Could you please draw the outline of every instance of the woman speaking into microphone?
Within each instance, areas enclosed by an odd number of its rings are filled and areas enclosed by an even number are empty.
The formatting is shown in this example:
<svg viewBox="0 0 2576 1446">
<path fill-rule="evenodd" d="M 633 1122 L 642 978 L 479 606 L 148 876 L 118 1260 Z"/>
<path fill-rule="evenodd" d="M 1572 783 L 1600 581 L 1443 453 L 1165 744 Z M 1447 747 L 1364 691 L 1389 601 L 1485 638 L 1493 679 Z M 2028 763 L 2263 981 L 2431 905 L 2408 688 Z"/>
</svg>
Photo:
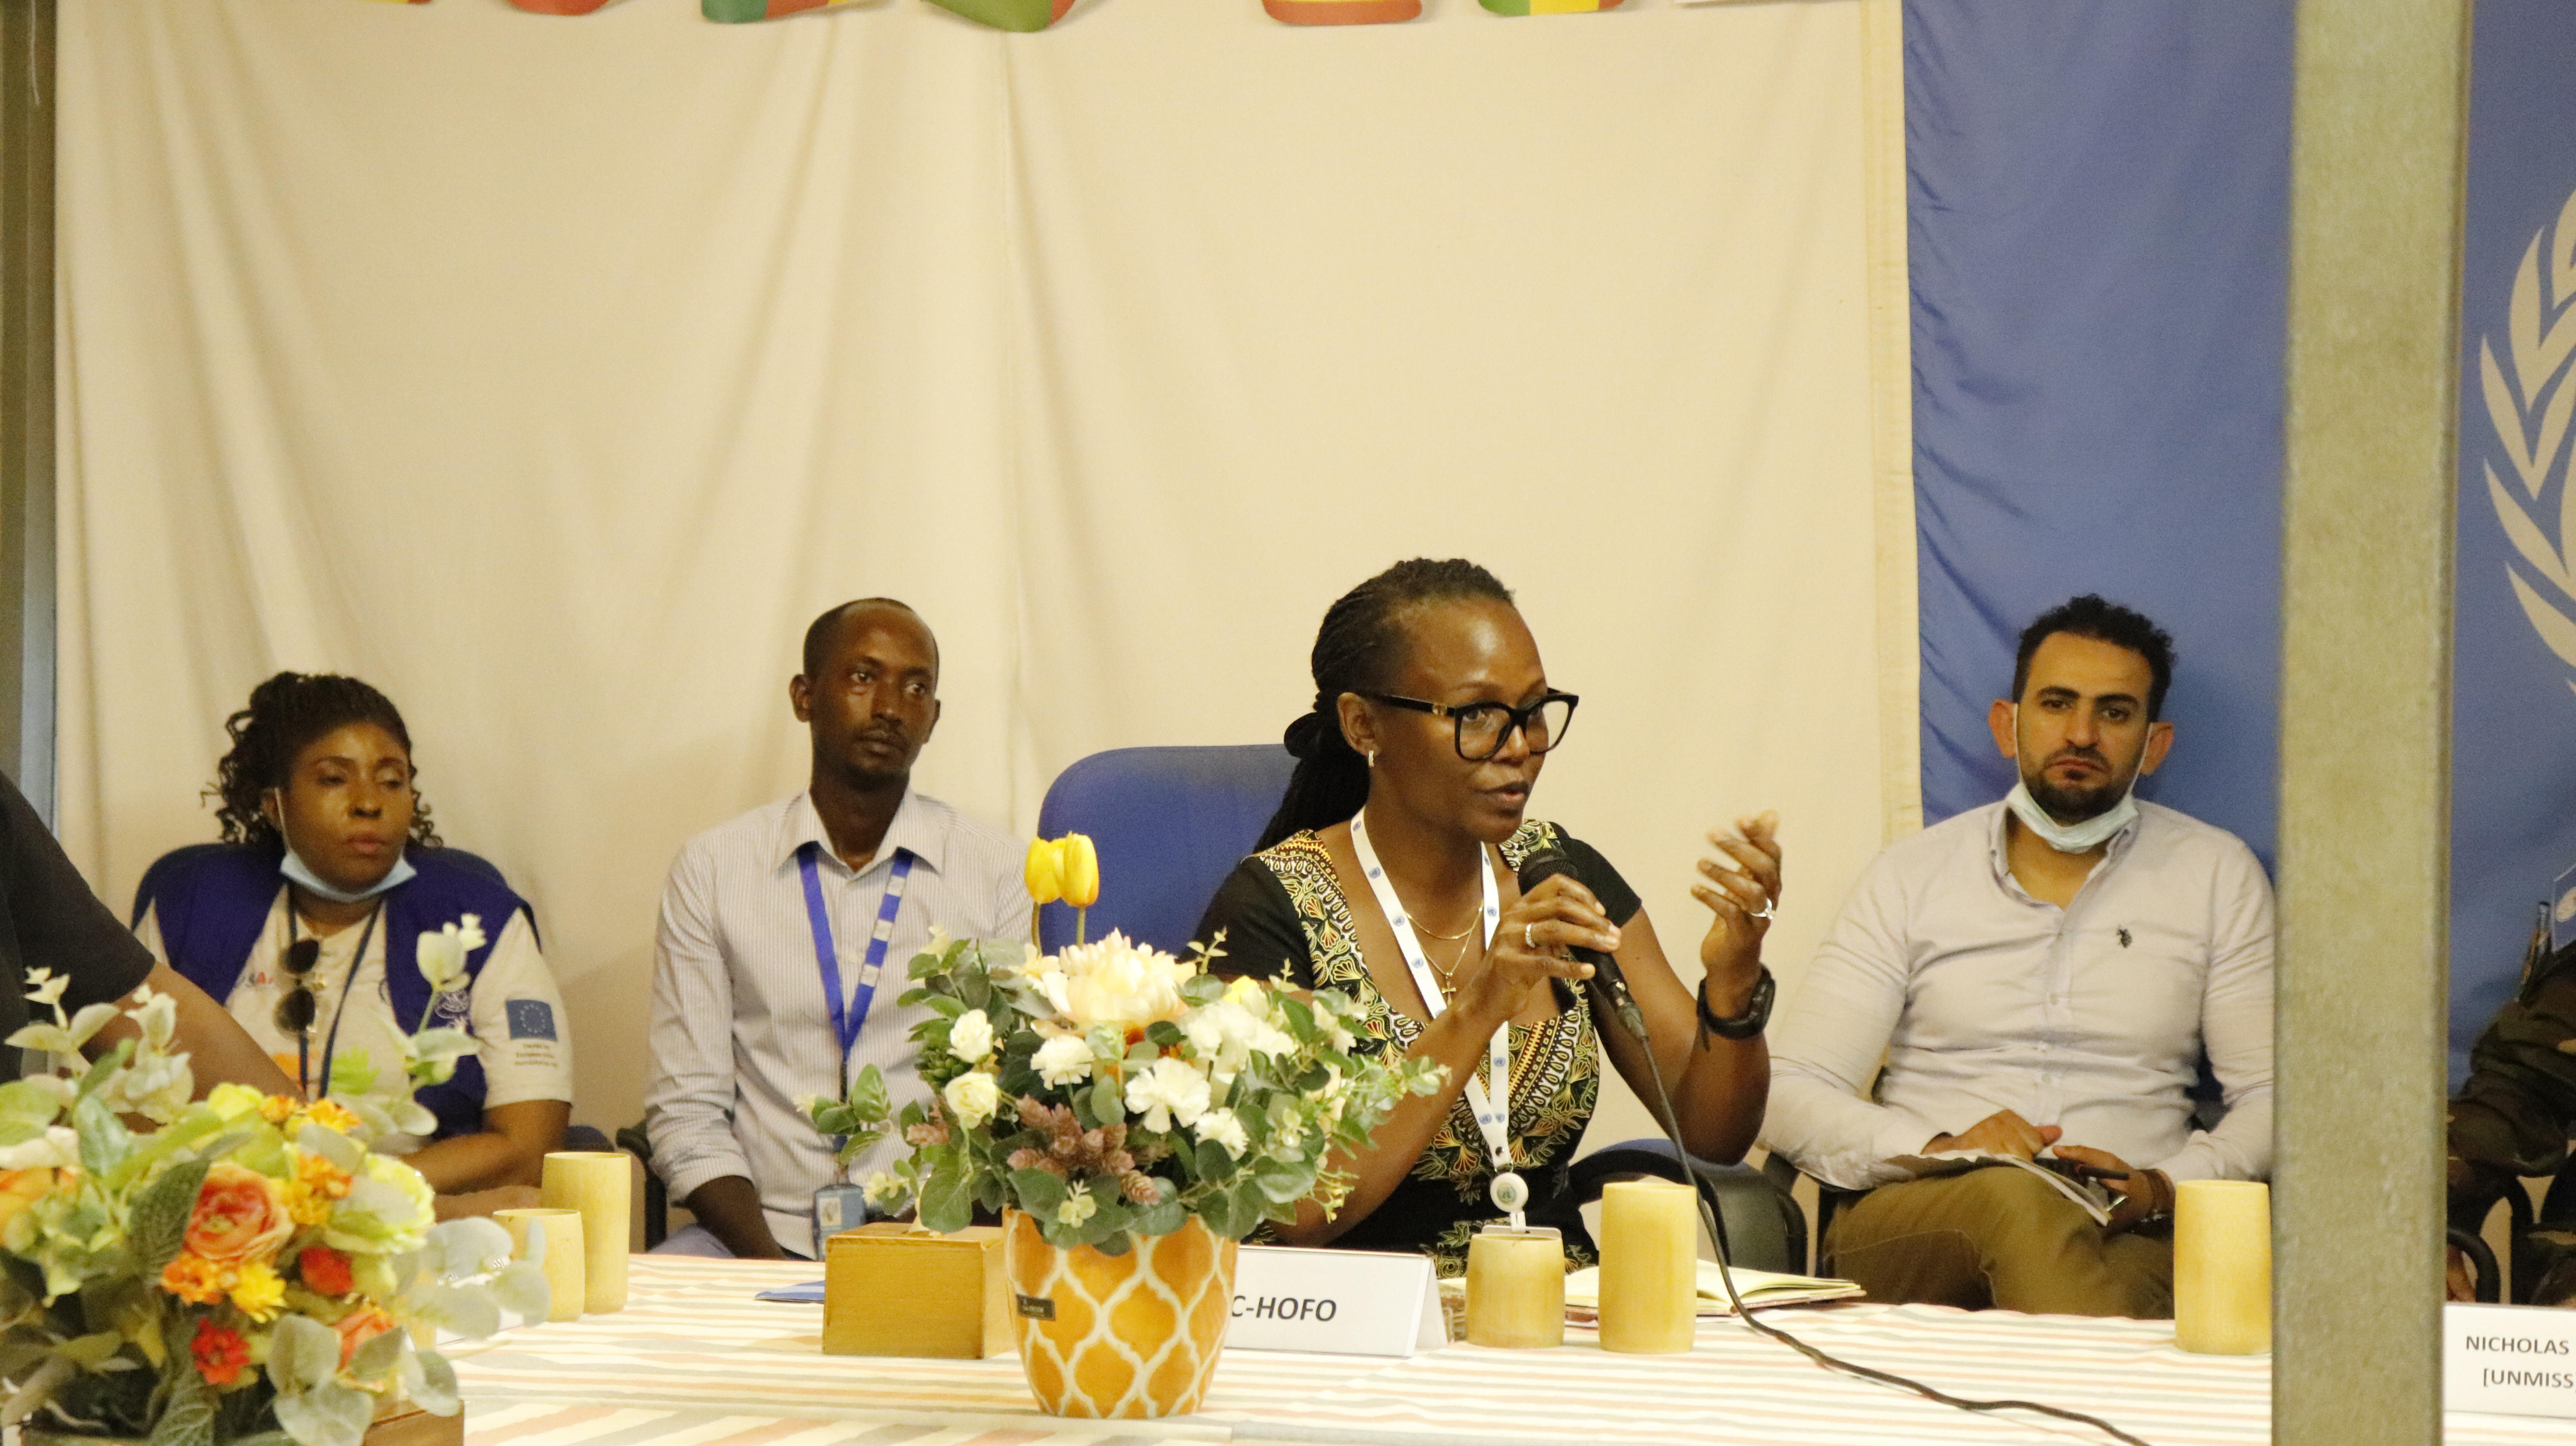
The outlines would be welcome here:
<svg viewBox="0 0 2576 1446">
<path fill-rule="evenodd" d="M 1759 952 L 1781 881 L 1772 815 L 1711 840 L 1728 860 L 1702 859 L 1694 893 L 1715 915 L 1698 948 L 1706 978 L 1696 995 L 1677 978 L 1635 893 L 1596 850 L 1525 814 L 1546 754 L 1564 741 L 1578 699 L 1550 688 L 1534 641 L 1502 583 L 1471 561 L 1402 561 L 1347 593 L 1327 610 L 1311 655 L 1316 707 L 1286 731 L 1296 772 L 1257 849 L 1223 883 L 1196 931 L 1201 942 L 1223 934 L 1218 972 L 1281 978 L 1299 989 L 1339 989 L 1363 1004 L 1371 1033 L 1391 1047 L 1449 1067 L 1443 1090 L 1402 1101 L 1364 1152 L 1331 1162 L 1356 1180 L 1334 1216 L 1310 1201 L 1275 1236 L 1288 1244 L 1427 1251 L 1445 1274 L 1461 1274 L 1471 1233 L 1524 1201 L 1530 1222 L 1560 1228 L 1574 1263 L 1590 1263 L 1591 1245 L 1567 1186 L 1567 1167 L 1598 1100 L 1600 1045 L 1651 1111 L 1659 1071 L 1686 1147 L 1705 1160 L 1737 1161 L 1758 1133 L 1769 1077 L 1763 1029 L 1773 989 Z M 1643 1039 L 1592 1009 L 1595 969 L 1573 951 L 1605 954 L 1633 1000 Z"/>
</svg>

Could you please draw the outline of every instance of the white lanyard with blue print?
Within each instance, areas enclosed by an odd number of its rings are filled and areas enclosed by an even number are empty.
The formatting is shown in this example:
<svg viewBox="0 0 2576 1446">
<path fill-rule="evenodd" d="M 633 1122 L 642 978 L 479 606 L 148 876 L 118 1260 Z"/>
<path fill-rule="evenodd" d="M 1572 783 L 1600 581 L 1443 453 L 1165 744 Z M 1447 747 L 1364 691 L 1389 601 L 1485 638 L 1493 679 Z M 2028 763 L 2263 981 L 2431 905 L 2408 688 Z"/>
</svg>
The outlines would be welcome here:
<svg viewBox="0 0 2576 1446">
<path fill-rule="evenodd" d="M 1495 1205 L 1517 1219 L 1528 1198 L 1526 1183 L 1512 1170 L 1515 1160 L 1508 1119 L 1510 1099 L 1509 1022 L 1499 1025 L 1488 1042 L 1487 1077 L 1493 1084 L 1470 1077 L 1464 1092 L 1496 1173 L 1489 1189 Z M 1432 1019 L 1445 1012 L 1446 997 L 1412 928 L 1411 921 L 1369 841 L 1362 815 L 1354 815 L 1350 823 L 1354 852 Z M 1490 950 L 1499 919 L 1500 897 L 1493 867 L 1488 860 L 1482 874 L 1481 928 L 1485 950 Z"/>
<path fill-rule="evenodd" d="M 812 936 L 830 1018 L 840 1049 L 844 1070 L 868 1015 L 914 859 L 912 852 L 898 848 L 861 967 L 855 993 L 845 1006 L 840 970 L 819 875 L 820 844 L 809 840 L 798 849 L 799 866 Z"/>
</svg>

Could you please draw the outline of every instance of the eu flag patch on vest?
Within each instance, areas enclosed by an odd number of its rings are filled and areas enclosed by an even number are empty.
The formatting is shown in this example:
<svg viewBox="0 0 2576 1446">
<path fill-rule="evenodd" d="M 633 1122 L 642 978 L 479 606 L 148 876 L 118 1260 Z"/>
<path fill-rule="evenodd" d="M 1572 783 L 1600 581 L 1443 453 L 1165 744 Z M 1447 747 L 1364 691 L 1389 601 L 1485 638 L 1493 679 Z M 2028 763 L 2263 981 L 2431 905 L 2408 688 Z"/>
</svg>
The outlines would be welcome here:
<svg viewBox="0 0 2576 1446">
<path fill-rule="evenodd" d="M 509 1037 L 514 1040 L 557 1040 L 557 1035 L 552 1007 L 547 1001 L 530 999 L 513 999 L 505 1003 Z"/>
</svg>

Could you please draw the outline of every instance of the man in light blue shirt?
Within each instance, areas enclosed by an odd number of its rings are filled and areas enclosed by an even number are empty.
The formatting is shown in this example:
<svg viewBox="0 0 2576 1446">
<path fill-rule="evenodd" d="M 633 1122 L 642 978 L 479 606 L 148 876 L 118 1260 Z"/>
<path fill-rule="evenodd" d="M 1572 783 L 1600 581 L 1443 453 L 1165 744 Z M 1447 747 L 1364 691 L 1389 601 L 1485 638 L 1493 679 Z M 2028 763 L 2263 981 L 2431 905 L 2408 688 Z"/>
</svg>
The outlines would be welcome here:
<svg viewBox="0 0 2576 1446">
<path fill-rule="evenodd" d="M 646 1098 L 655 1169 L 698 1219 L 664 1244 L 669 1252 L 774 1258 L 811 1248 L 814 1192 L 843 1178 L 799 1101 L 844 1093 L 848 1077 L 872 1063 L 885 1075 L 894 1108 L 926 1097 L 910 1032 L 928 1011 L 900 1007 L 908 963 L 938 927 L 953 937 L 1026 939 L 1031 912 L 1018 841 L 910 788 L 910 768 L 939 721 L 937 644 L 925 624 L 903 603 L 871 598 L 825 612 L 807 632 L 802 672 L 789 683 L 790 705 L 813 739 L 809 789 L 692 838 L 674 862 L 662 901 L 652 1000 L 653 1079 Z M 852 1164 L 861 1180 L 909 1147 L 891 1136 Z"/>
<path fill-rule="evenodd" d="M 2130 795 L 2136 778 L 2159 767 L 2174 738 L 2159 716 L 2172 669 L 2171 640 L 2139 614 L 2087 595 L 2044 615 L 2022 634 L 2012 698 L 1994 703 L 1989 721 L 2021 777 L 2008 799 L 1958 816 L 1888 848 L 1863 876 L 1772 1033 L 1773 1085 L 1764 1137 L 1771 1148 L 1833 1187 L 1871 1192 L 1838 1213 L 1825 1241 L 1836 1271 L 1869 1287 L 1873 1299 L 2150 1318 L 2170 1315 L 2171 1245 L 2163 1228 L 2178 1179 L 2263 1179 L 2270 1163 L 2273 899 L 2251 851 L 2226 832 Z M 2119 1202 L 2102 1226 L 2044 1179 L 2010 1166 L 1921 1179 L 1896 1160 L 1947 1150 L 2054 1160 L 2102 1177 Z M 2223 1090 L 2228 1113 L 2212 1130 L 2195 1129 L 2188 1095 L 2204 1053 Z"/>
</svg>

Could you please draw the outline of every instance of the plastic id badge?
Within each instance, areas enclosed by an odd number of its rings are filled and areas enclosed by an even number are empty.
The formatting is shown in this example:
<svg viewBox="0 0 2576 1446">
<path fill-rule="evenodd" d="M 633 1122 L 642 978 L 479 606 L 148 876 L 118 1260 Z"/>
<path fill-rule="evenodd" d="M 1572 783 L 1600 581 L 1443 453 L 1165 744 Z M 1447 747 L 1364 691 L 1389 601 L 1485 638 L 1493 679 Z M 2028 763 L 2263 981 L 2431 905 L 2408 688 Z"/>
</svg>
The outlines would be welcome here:
<svg viewBox="0 0 2576 1446">
<path fill-rule="evenodd" d="M 853 1184 L 834 1184 L 819 1188 L 814 1197 L 814 1231 L 811 1257 L 821 1261 L 825 1256 L 825 1242 L 830 1236 L 866 1223 L 869 1213 L 862 1186 Z"/>
</svg>

